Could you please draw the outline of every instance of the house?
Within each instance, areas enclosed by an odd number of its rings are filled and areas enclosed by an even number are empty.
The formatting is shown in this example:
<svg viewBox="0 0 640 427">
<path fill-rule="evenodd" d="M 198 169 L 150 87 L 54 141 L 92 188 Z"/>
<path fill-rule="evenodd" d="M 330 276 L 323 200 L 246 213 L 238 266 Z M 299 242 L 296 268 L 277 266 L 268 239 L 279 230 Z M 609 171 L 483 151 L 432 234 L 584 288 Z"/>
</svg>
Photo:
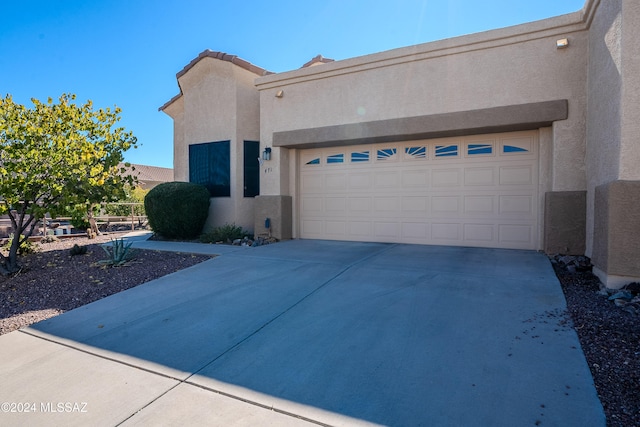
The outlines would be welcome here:
<svg viewBox="0 0 640 427">
<path fill-rule="evenodd" d="M 173 182 L 173 169 L 161 167 L 135 164 L 132 164 L 128 167 L 123 164 L 118 165 L 125 169 L 125 175 L 128 176 L 130 175 L 136 177 L 138 181 L 138 185 L 143 189 L 147 190 L 151 189 L 160 184 L 166 182 Z"/>
<path fill-rule="evenodd" d="M 159 109 L 174 119 L 174 164 L 176 180 L 206 183 L 212 195 L 209 226 L 232 222 L 281 239 L 299 238 L 391 242 L 542 250 L 548 253 L 585 254 L 591 257 L 599 278 L 611 288 L 640 278 L 640 42 L 640 4 L 635 0 L 586 0 L 582 11 L 520 25 L 336 61 L 316 57 L 301 69 L 274 74 L 235 56 L 206 50 L 176 75 L 181 92 Z"/>
</svg>

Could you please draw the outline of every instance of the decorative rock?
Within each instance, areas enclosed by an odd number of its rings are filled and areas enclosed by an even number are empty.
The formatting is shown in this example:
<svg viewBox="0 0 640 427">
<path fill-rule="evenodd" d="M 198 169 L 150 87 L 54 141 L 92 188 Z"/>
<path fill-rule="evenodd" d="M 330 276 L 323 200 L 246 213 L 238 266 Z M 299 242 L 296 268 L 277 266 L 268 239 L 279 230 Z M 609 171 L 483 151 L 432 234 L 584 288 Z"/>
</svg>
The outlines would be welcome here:
<svg viewBox="0 0 640 427">
<path fill-rule="evenodd" d="M 575 258 L 571 256 L 565 255 L 558 260 L 566 265 L 568 265 L 571 263 L 575 260 Z"/>
<path fill-rule="evenodd" d="M 634 295 L 627 291 L 621 291 L 612 295 L 607 299 L 612 300 L 623 300 L 627 302 L 631 301 L 634 297 Z"/>
<path fill-rule="evenodd" d="M 640 283 L 634 282 L 635 283 L 631 283 L 625 286 L 624 289 L 632 293 L 639 294 L 640 294 Z"/>
</svg>

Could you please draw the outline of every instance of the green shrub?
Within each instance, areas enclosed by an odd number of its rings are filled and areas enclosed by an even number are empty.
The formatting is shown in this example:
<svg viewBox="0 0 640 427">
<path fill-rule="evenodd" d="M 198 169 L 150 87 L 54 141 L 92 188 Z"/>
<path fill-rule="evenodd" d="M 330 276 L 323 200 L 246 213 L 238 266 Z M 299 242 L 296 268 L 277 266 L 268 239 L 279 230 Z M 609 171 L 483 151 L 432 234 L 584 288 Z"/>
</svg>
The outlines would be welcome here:
<svg viewBox="0 0 640 427">
<path fill-rule="evenodd" d="M 33 244 L 30 240 L 26 240 L 21 243 L 18 249 L 18 255 L 24 255 L 33 253 L 37 251 L 37 246 Z M 12 244 L 14 238 L 14 234 L 10 234 L 8 239 L 3 248 L 8 251 Z M 20 238 L 25 238 L 22 234 Z"/>
<path fill-rule="evenodd" d="M 248 232 L 241 227 L 234 224 L 227 224 L 217 227 L 210 231 L 202 234 L 200 237 L 200 241 L 204 243 L 212 243 L 221 242 L 230 243 L 237 239 L 241 239 L 245 237 L 251 237 L 251 233 Z"/>
<path fill-rule="evenodd" d="M 201 233 L 209 212 L 209 192 L 203 185 L 181 182 L 170 182 L 161 184 L 150 190 L 144 200 L 144 204 L 150 226 L 154 232 L 166 238 L 173 239 L 191 239 L 196 237 Z"/>
</svg>

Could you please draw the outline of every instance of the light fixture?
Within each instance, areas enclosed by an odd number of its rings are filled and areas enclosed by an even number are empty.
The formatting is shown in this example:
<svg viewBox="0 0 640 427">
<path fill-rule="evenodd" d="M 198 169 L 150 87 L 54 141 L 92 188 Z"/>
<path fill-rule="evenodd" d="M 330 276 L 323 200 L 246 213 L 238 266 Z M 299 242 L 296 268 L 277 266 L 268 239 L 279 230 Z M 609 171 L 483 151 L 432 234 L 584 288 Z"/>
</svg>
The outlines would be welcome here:
<svg viewBox="0 0 640 427">
<path fill-rule="evenodd" d="M 266 146 L 262 154 L 262 159 L 266 161 L 271 160 L 271 148 Z"/>
<path fill-rule="evenodd" d="M 280 90 L 276 92 L 275 97 L 278 98 L 283 98 L 284 94 L 284 91 L 282 90 Z"/>
<path fill-rule="evenodd" d="M 556 41 L 556 45 L 557 49 L 563 49 L 569 46 L 569 42 L 567 38 L 563 38 Z"/>
</svg>

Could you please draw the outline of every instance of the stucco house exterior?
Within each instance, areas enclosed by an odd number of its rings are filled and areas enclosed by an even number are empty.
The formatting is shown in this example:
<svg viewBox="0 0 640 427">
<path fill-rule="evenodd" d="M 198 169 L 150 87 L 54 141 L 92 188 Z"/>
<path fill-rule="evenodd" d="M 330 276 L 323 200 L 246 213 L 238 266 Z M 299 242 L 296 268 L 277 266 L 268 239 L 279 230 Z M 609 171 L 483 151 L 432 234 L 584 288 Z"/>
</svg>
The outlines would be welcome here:
<svg viewBox="0 0 640 427">
<path fill-rule="evenodd" d="M 471 246 L 539 250 L 549 253 L 585 254 L 591 257 L 598 275 L 611 288 L 640 278 L 640 6 L 638 0 L 587 0 L 581 11 L 540 21 L 332 62 L 318 55 L 298 70 L 274 74 L 232 55 L 205 50 L 176 75 L 181 92 L 159 109 L 174 119 L 174 167 L 176 180 L 208 183 L 212 194 L 209 227 L 232 221 L 259 234 L 269 231 L 279 239 L 302 238 Z"/>
</svg>

